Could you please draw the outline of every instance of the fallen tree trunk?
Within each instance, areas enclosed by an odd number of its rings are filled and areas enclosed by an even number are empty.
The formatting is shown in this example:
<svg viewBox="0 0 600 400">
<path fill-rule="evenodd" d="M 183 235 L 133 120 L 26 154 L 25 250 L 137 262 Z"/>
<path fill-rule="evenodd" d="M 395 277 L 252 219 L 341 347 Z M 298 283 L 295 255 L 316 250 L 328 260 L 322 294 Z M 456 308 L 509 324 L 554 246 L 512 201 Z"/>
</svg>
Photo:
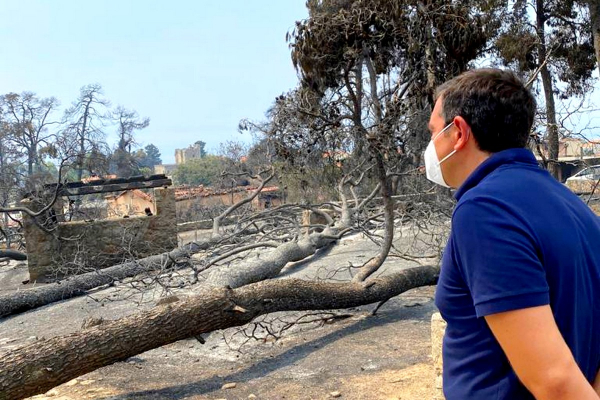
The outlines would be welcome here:
<svg viewBox="0 0 600 400">
<path fill-rule="evenodd" d="M 336 242 L 345 234 L 352 230 L 353 218 L 377 193 L 379 186 L 361 203 L 352 208 L 349 207 L 348 202 L 344 194 L 344 186 L 349 182 L 345 177 L 341 182 L 338 190 L 342 203 L 340 220 L 336 223 L 325 213 L 315 210 L 311 211 L 319 213 L 328 220 L 329 224 L 322 232 L 316 232 L 306 235 L 296 241 L 283 243 L 265 256 L 247 263 L 243 267 L 235 266 L 223 266 L 212 269 L 207 278 L 205 283 L 210 286 L 237 288 L 252 283 L 277 277 L 281 271 L 288 263 L 302 260 L 315 254 L 318 250 Z M 389 229 L 392 233 L 389 239 L 391 243 L 394 228 L 392 219 L 388 222 L 392 224 Z M 383 258 L 387 257 L 387 251 Z"/>
<path fill-rule="evenodd" d="M 304 237 L 298 241 L 283 243 L 263 257 L 255 259 L 242 265 L 225 266 L 214 268 L 209 273 L 205 283 L 210 286 L 237 288 L 252 283 L 277 277 L 281 271 L 288 263 L 302 260 L 310 256 L 315 254 L 317 250 L 329 245 L 340 239 L 344 233 L 350 231 L 350 228 L 340 227 L 328 227 L 321 233 L 313 233 Z"/>
<path fill-rule="evenodd" d="M 0 250 L 0 258 L 5 258 L 18 261 L 23 261 L 27 260 L 27 255 L 23 253 L 17 251 L 11 250 Z"/>
<path fill-rule="evenodd" d="M 209 248 L 214 242 L 213 238 L 204 242 L 194 242 L 169 252 L 134 261 L 128 262 L 103 269 L 69 277 L 61 281 L 31 289 L 23 290 L 13 293 L 0 295 L 0 318 L 16 314 L 59 301 L 83 295 L 89 290 L 150 271 L 168 268 L 174 264 L 176 260 Z"/>
<path fill-rule="evenodd" d="M 285 279 L 259 282 L 236 289 L 215 288 L 183 301 L 155 307 L 151 310 L 106 323 L 77 333 L 38 341 L 25 347 L 10 351 L 0 357 L 0 400 L 24 398 L 41 393 L 81 375 L 152 349 L 180 340 L 221 329 L 243 325 L 264 314 L 282 311 L 294 311 L 340 309 L 364 305 L 386 300 L 412 288 L 436 284 L 438 268 L 433 266 L 425 266 L 405 270 L 391 275 L 370 280 L 368 284 L 315 282 L 293 279 Z"/>
</svg>

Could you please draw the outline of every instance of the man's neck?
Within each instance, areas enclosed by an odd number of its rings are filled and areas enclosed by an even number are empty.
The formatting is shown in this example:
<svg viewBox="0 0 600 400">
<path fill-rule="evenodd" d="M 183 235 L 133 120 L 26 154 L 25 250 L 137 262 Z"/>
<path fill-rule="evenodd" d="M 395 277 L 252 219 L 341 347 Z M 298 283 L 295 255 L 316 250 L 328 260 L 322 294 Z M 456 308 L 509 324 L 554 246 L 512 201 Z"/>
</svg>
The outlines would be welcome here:
<svg viewBox="0 0 600 400">
<path fill-rule="evenodd" d="M 471 152 L 470 156 L 465 155 L 456 172 L 456 182 L 451 186 L 455 188 L 459 188 L 466 180 L 484 161 L 490 157 L 492 153 L 487 152 L 476 149 Z"/>
</svg>

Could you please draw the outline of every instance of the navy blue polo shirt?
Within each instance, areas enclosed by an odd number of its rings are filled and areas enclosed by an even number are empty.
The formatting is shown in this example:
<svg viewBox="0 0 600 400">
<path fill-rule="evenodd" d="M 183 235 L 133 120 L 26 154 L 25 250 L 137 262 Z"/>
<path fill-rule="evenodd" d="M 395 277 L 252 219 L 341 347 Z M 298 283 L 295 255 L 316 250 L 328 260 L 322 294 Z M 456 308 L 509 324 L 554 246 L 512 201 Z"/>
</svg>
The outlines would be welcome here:
<svg viewBox="0 0 600 400">
<path fill-rule="evenodd" d="M 451 234 L 443 256 L 435 303 L 448 324 L 443 343 L 443 381 L 447 400 L 490 399 L 530 399 L 534 398 L 519 381 L 483 317 L 494 313 L 550 304 L 558 326 L 576 361 L 589 381 L 593 380 L 600 366 L 600 220 L 577 196 L 539 167 L 532 153 L 526 149 L 509 149 L 492 155 L 474 171 L 456 193 L 458 202 L 453 212 Z"/>
</svg>

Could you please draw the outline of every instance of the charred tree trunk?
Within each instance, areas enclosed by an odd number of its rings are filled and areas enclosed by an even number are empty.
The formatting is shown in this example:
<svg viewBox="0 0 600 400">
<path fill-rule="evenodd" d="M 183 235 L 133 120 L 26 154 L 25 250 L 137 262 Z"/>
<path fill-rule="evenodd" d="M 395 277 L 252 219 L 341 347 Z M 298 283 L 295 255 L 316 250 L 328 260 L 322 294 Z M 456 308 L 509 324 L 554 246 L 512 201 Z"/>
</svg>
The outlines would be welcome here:
<svg viewBox="0 0 600 400">
<path fill-rule="evenodd" d="M 90 112 L 90 108 L 93 98 L 91 95 L 88 99 L 85 105 L 82 124 L 81 129 L 79 133 L 79 153 L 77 157 L 77 180 L 80 181 L 82 180 L 85 161 L 85 144 L 87 135 L 88 125 L 88 119 Z"/>
<path fill-rule="evenodd" d="M 26 176 L 30 177 L 33 176 L 34 172 L 34 168 L 37 156 L 37 152 L 34 146 L 36 145 L 32 145 L 32 146 L 28 151 L 27 157 L 28 175 Z"/>
<path fill-rule="evenodd" d="M 231 267 L 227 266 L 215 268 L 208 275 L 206 283 L 211 286 L 237 288 L 252 283 L 276 277 L 288 263 L 302 260 L 316 253 L 317 250 L 325 247 L 337 241 L 346 233 L 352 230 L 353 218 L 377 193 L 379 186 L 361 203 L 352 208 L 349 207 L 347 199 L 343 191 L 343 186 L 348 183 L 341 182 L 339 193 L 342 203 L 340 220 L 332 226 L 327 226 L 323 232 L 316 232 L 305 236 L 298 241 L 283 243 L 265 256 L 251 261 L 244 265 Z M 393 230 L 393 218 L 387 228 Z"/>
<path fill-rule="evenodd" d="M 559 179 L 558 157 L 559 149 L 559 143 L 558 126 L 556 120 L 556 113 L 552 78 L 549 70 L 547 64 L 542 64 L 540 72 L 544 91 L 546 107 L 546 113 L 548 153 L 548 168 L 550 173 L 557 179 Z M 547 56 L 547 50 L 545 36 L 545 29 L 546 17 L 543 0 L 536 0 L 536 25 L 539 44 L 538 43 L 539 62 L 544 63 Z"/>
<path fill-rule="evenodd" d="M 552 79 L 547 66 L 543 66 L 541 70 L 541 74 L 545 97 L 546 107 L 546 120 L 547 126 L 546 130 L 547 134 L 548 150 L 548 171 L 557 179 L 559 179 L 558 157 L 559 151 L 559 139 L 558 126 L 556 120 L 556 113 L 553 89 Z"/>
<path fill-rule="evenodd" d="M 321 233 L 313 233 L 296 242 L 285 243 L 279 246 L 265 256 L 251 261 L 244 265 L 236 265 L 232 267 L 224 267 L 216 268 L 210 272 L 207 278 L 206 283 L 211 286 L 237 288 L 252 283 L 276 277 L 288 263 L 302 260 L 314 254 L 317 250 L 326 246 L 338 240 L 346 229 L 333 227 L 328 227 Z"/>
<path fill-rule="evenodd" d="M 17 251 L 11 250 L 0 250 L 0 259 L 5 258 L 18 261 L 26 261 L 27 259 L 27 255 L 23 253 Z"/>
<path fill-rule="evenodd" d="M 211 240 L 204 242 L 192 243 L 167 253 L 149 257 L 143 259 L 116 265 L 108 268 L 70 277 L 62 281 L 37 288 L 19 291 L 15 293 L 0 295 L 0 318 L 20 313 L 59 301 L 83 295 L 89 290 L 150 271 L 167 268 L 173 265 L 177 260 L 208 248 L 212 244 Z"/>
<path fill-rule="evenodd" d="M 589 9 L 592 29 L 593 40 L 598 68 L 600 72 L 600 5 L 598 0 L 588 0 Z"/>
<path fill-rule="evenodd" d="M 110 322 L 73 334 L 39 341 L 28 346 L 8 352 L 0 357 L 0 400 L 19 399 L 41 393 L 81 375 L 152 349 L 180 340 L 217 330 L 246 324 L 258 316 L 279 311 L 291 311 L 340 309 L 369 304 L 388 299 L 412 288 L 435 284 L 438 272 L 436 267 L 429 266 L 410 269 L 389 276 L 373 279 L 368 287 L 358 283 L 336 283 L 314 282 L 292 279 L 261 282 L 236 289 L 216 288 L 187 300 L 156 307 L 151 310 Z"/>
<path fill-rule="evenodd" d="M 83 177 L 83 172 L 85 160 L 85 138 L 82 133 L 82 135 L 79 139 L 79 153 L 77 157 L 77 181 L 81 181 Z"/>
<path fill-rule="evenodd" d="M 394 235 L 394 201 L 392 197 L 391 181 L 386 172 L 382 155 L 378 154 L 376 157 L 376 166 L 380 182 L 381 192 L 381 196 L 383 200 L 385 224 L 384 239 L 379 254 L 365 263 L 354 277 L 352 281 L 359 282 L 364 281 L 379 269 L 387 257 L 392 246 Z"/>
</svg>

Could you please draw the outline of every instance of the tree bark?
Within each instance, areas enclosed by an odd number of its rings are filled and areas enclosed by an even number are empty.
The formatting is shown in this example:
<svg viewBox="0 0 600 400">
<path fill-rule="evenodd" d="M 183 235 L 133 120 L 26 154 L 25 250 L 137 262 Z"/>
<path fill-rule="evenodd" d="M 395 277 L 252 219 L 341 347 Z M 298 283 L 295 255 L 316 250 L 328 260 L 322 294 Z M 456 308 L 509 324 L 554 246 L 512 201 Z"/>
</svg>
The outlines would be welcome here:
<svg viewBox="0 0 600 400">
<path fill-rule="evenodd" d="M 436 284 L 438 267 L 424 266 L 405 270 L 392 275 L 373 279 L 368 287 L 358 283 L 338 283 L 312 282 L 294 279 L 286 279 L 261 282 L 236 289 L 216 288 L 183 301 L 155 307 L 151 310 L 110 322 L 79 332 L 36 342 L 28 346 L 10 351 L 0 357 L 0 400 L 19 399 L 41 393 L 81 375 L 152 349 L 180 340 L 221 329 L 243 325 L 264 314 L 283 311 L 323 310 L 348 308 L 369 304 L 388 299 L 412 288 Z"/>
<path fill-rule="evenodd" d="M 364 264 L 352 280 L 355 282 L 360 282 L 364 281 L 379 269 L 387 257 L 393 244 L 394 232 L 394 200 L 392 196 L 391 180 L 387 175 L 384 164 L 382 155 L 377 152 L 376 159 L 376 168 L 378 172 L 379 180 L 379 185 L 381 188 L 381 196 L 383 201 L 385 224 L 384 238 L 382 242 L 380 252 Z"/>
<path fill-rule="evenodd" d="M 80 138 L 79 148 L 79 153 L 77 157 L 77 181 L 81 181 L 83 176 L 83 168 L 85 160 L 85 137 L 82 135 Z"/>
<path fill-rule="evenodd" d="M 277 277 L 281 271 L 288 263 L 302 260 L 316 253 L 317 250 L 325 247 L 339 240 L 345 233 L 350 231 L 354 221 L 353 217 L 375 196 L 380 186 L 378 185 L 372 193 L 360 203 L 350 208 L 342 187 L 349 182 L 342 182 L 338 191 L 342 202 L 340 219 L 334 226 L 327 226 L 325 230 L 307 235 L 297 241 L 283 243 L 265 256 L 251 261 L 242 266 L 236 265 L 232 267 L 228 266 L 213 268 L 210 272 L 205 283 L 210 286 L 236 288 L 256 282 Z M 393 219 L 386 221 L 386 232 L 392 230 L 392 239 L 394 226 Z"/>
<path fill-rule="evenodd" d="M 93 100 L 93 96 L 90 96 L 87 100 L 84 109 L 83 118 L 79 139 L 79 153 L 77 157 L 77 180 L 80 181 L 82 180 L 85 158 L 85 143 L 87 131 L 88 120 L 90 109 L 91 104 Z"/>
<path fill-rule="evenodd" d="M 544 91 L 546 106 L 546 120 L 547 126 L 546 130 L 547 134 L 548 150 L 548 168 L 550 173 L 557 179 L 559 179 L 558 156 L 559 158 L 559 139 L 558 126 L 556 120 L 556 113 L 552 79 L 547 66 L 543 66 L 541 70 L 541 74 Z"/>
<path fill-rule="evenodd" d="M 27 255 L 23 253 L 17 251 L 11 250 L 0 250 L 0 258 L 7 258 L 12 260 L 23 261 L 27 260 Z"/>
<path fill-rule="evenodd" d="M 181 248 L 165 253 L 95 271 L 73 276 L 59 282 L 31 289 L 19 291 L 15 293 L 0 295 L 0 318 L 2 318 L 37 308 L 55 302 L 83 295 L 89 290 L 150 271 L 170 267 L 178 259 L 189 256 L 207 248 L 213 243 L 209 240 L 205 242 L 191 243 Z"/>
<path fill-rule="evenodd" d="M 227 266 L 214 268 L 207 277 L 206 284 L 210 286 L 236 288 L 267 279 L 275 278 L 288 263 L 302 260 L 314 254 L 317 250 L 326 246 L 336 241 L 340 238 L 340 234 L 346 230 L 346 227 L 327 227 L 322 233 L 313 233 L 297 241 L 284 243 L 279 246 L 265 256 L 251 261 L 242 266 L 238 265 L 231 267 Z"/>
<path fill-rule="evenodd" d="M 30 177 L 33 175 L 34 171 L 34 165 L 36 157 L 35 153 L 32 149 L 31 151 L 28 151 L 28 157 L 27 161 L 28 169 L 28 177 Z"/>
<path fill-rule="evenodd" d="M 540 71 L 544 91 L 546 107 L 546 113 L 548 153 L 548 162 L 549 172 L 557 179 L 559 179 L 558 157 L 559 149 L 559 143 L 558 126 L 556 120 L 556 112 L 552 78 L 549 70 L 547 64 L 543 64 Z M 545 35 L 545 25 L 546 19 L 544 7 L 544 0 L 536 0 L 536 25 L 539 44 L 538 43 L 539 62 L 543 63 L 546 58 L 547 54 Z"/>
<path fill-rule="evenodd" d="M 600 73 L 600 5 L 598 0 L 588 0 L 592 31 L 593 40 L 597 62 L 597 66 Z"/>
</svg>

